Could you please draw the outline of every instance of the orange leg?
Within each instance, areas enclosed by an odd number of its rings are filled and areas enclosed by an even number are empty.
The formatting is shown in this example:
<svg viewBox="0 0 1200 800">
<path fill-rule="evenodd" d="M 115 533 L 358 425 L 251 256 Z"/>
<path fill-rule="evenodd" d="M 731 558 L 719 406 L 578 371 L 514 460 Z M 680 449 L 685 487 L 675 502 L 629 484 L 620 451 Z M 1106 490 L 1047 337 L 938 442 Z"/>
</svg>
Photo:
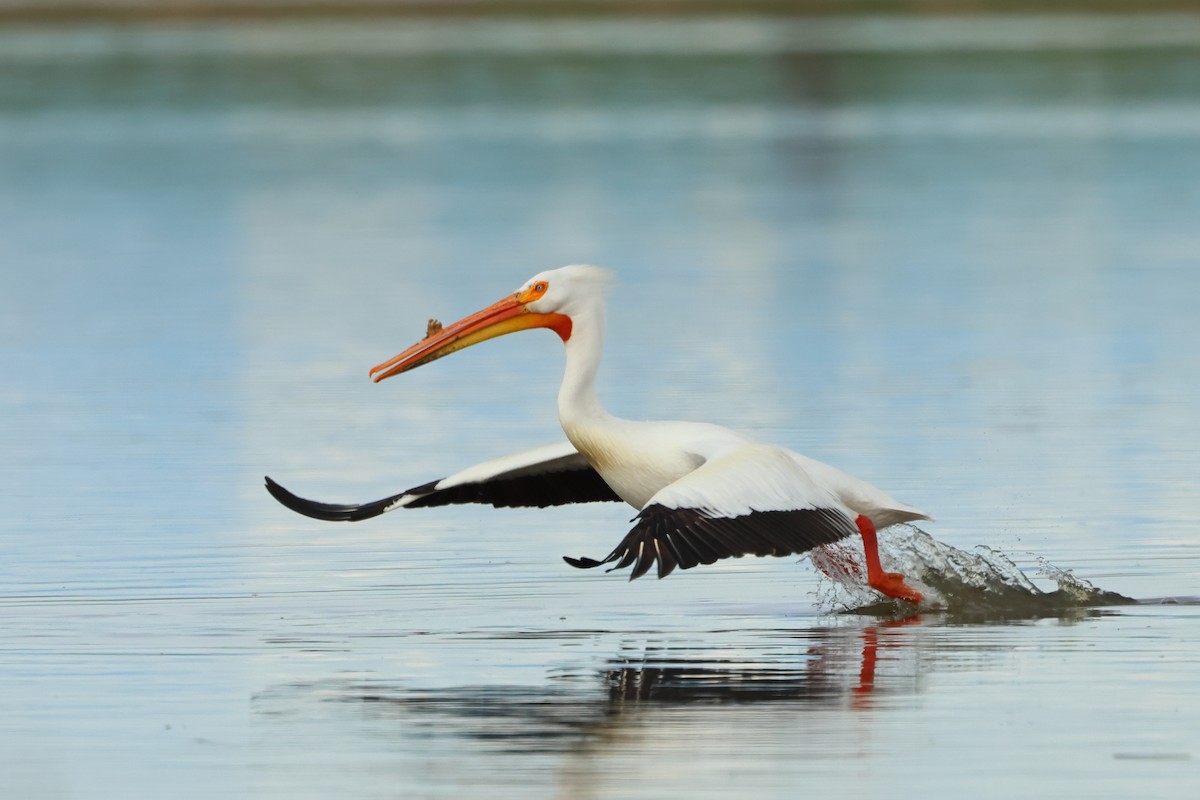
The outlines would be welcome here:
<svg viewBox="0 0 1200 800">
<path fill-rule="evenodd" d="M 876 530 L 871 520 L 864 515 L 859 515 L 855 521 L 863 539 L 867 570 L 867 579 L 868 585 L 887 596 L 907 601 L 914 604 L 919 604 L 924 597 L 920 592 L 906 584 L 901 573 L 887 573 L 883 571 L 879 557 Z"/>
</svg>

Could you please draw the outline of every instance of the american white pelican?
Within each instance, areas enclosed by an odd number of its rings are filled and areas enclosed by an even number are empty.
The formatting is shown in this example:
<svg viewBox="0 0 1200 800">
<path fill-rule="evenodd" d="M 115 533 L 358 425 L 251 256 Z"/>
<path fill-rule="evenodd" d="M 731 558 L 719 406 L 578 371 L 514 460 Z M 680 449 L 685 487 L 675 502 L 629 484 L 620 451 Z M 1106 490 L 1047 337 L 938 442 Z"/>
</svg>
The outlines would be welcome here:
<svg viewBox="0 0 1200 800">
<path fill-rule="evenodd" d="M 878 555 L 876 528 L 929 517 L 879 489 L 823 463 L 773 445 L 758 443 L 723 427 L 703 423 L 630 421 L 610 416 L 596 399 L 595 378 L 601 357 L 605 313 L 604 294 L 610 274 L 594 266 L 574 265 L 537 274 L 510 296 L 445 328 L 432 320 L 425 339 L 369 371 L 375 383 L 483 341 L 515 331 L 539 327 L 554 330 L 565 344 L 566 366 L 558 397 L 559 418 L 568 441 L 496 459 L 383 499 L 360 505 L 326 504 L 300 498 L 266 477 L 267 490 L 282 504 L 299 513 L 323 520 L 362 520 L 396 509 L 474 502 L 498 506 L 545 506 L 596 501 L 625 501 L 638 510 L 632 529 L 603 560 L 563 557 L 570 565 L 584 569 L 615 562 L 614 570 L 632 566 L 631 581 L 657 565 L 658 577 L 731 556 L 788 556 L 859 534 L 864 544 L 869 586 L 888 596 L 919 604 L 923 596 L 897 573 L 883 572 Z"/>
</svg>

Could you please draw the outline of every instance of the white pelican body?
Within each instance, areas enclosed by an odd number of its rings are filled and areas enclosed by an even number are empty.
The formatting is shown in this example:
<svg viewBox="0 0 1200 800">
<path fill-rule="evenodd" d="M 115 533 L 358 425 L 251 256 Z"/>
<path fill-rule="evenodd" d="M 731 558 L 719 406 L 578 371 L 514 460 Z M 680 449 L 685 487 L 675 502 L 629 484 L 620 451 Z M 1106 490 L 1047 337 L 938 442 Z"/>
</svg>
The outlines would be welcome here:
<svg viewBox="0 0 1200 800">
<path fill-rule="evenodd" d="M 268 490 L 286 506 L 306 515 L 331 520 L 360 520 L 398 508 L 476 501 L 503 506 L 622 500 L 639 510 L 634 528 L 604 560 L 566 558 L 575 567 L 592 567 L 617 560 L 614 570 L 632 565 L 631 580 L 657 564 L 660 579 L 675 569 L 747 554 L 786 556 L 857 534 L 863 537 L 869 584 L 886 595 L 917 603 L 923 597 L 897 574 L 881 571 L 875 535 L 876 528 L 929 517 L 869 484 L 822 463 L 780 447 L 758 443 L 723 427 L 703 423 L 630 421 L 611 416 L 600 405 L 595 394 L 595 377 L 601 358 L 604 327 L 604 291 L 610 281 L 608 273 L 594 266 L 574 265 L 538 274 L 511 296 L 444 329 L 432 322 L 427 338 L 370 371 L 376 382 L 495 336 L 533 327 L 549 327 L 560 335 L 566 348 L 566 366 L 557 401 L 560 421 L 568 441 L 485 462 L 457 474 L 372 503 L 357 505 L 324 504 L 298 498 L 267 477 Z"/>
</svg>

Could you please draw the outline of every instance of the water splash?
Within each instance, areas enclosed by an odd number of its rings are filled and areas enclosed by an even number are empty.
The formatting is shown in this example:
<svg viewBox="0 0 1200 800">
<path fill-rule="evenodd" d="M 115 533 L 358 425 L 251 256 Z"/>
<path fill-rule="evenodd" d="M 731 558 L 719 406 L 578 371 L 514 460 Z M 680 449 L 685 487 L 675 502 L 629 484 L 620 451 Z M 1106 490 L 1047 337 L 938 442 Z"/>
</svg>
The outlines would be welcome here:
<svg viewBox="0 0 1200 800">
<path fill-rule="evenodd" d="M 899 572 L 926 594 L 921 610 L 941 611 L 962 621 L 980 621 L 1080 614 L 1094 607 L 1135 603 L 1131 598 L 1099 588 L 1040 557 L 1033 556 L 1038 566 L 1035 574 L 1054 583 L 1054 590 L 1042 590 L 1005 552 L 980 544 L 972 554 L 940 542 L 913 525 L 896 525 L 879 533 L 881 559 L 886 570 Z M 890 616 L 911 608 L 899 601 L 884 601 L 864 584 L 866 572 L 861 545 L 855 540 L 846 540 L 814 550 L 809 557 L 825 578 L 818 592 L 818 606 L 826 610 Z"/>
</svg>

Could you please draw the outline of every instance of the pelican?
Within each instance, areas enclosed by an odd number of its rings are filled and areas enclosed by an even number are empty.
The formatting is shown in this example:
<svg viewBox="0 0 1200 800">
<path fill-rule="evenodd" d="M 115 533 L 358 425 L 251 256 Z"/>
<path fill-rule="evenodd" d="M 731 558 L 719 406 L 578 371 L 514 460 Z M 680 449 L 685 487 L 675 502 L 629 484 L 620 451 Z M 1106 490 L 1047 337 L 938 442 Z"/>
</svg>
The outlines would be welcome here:
<svg viewBox="0 0 1200 800">
<path fill-rule="evenodd" d="M 377 501 L 354 505 L 323 503 L 297 497 L 267 476 L 266 488 L 284 507 L 319 520 L 359 521 L 397 509 L 484 502 L 496 507 L 537 506 L 621 500 L 638 510 L 631 530 L 603 559 L 563 557 L 572 567 L 591 568 L 615 562 L 609 571 L 631 567 L 630 581 L 656 567 L 660 579 L 673 572 L 729 557 L 794 555 L 856 535 L 862 538 L 869 586 L 886 596 L 917 604 L 923 596 L 898 573 L 884 572 L 878 555 L 877 528 L 930 517 L 871 485 L 820 462 L 778 446 L 759 443 L 729 429 L 707 423 L 633 421 L 610 416 L 596 399 L 595 380 L 602 353 L 608 271 L 590 265 L 572 265 L 537 274 L 511 295 L 449 326 L 431 320 L 426 338 L 369 371 L 376 383 L 489 339 L 525 329 L 548 328 L 560 336 L 565 348 L 565 369 L 556 404 L 566 441 L 495 459 Z"/>
</svg>

